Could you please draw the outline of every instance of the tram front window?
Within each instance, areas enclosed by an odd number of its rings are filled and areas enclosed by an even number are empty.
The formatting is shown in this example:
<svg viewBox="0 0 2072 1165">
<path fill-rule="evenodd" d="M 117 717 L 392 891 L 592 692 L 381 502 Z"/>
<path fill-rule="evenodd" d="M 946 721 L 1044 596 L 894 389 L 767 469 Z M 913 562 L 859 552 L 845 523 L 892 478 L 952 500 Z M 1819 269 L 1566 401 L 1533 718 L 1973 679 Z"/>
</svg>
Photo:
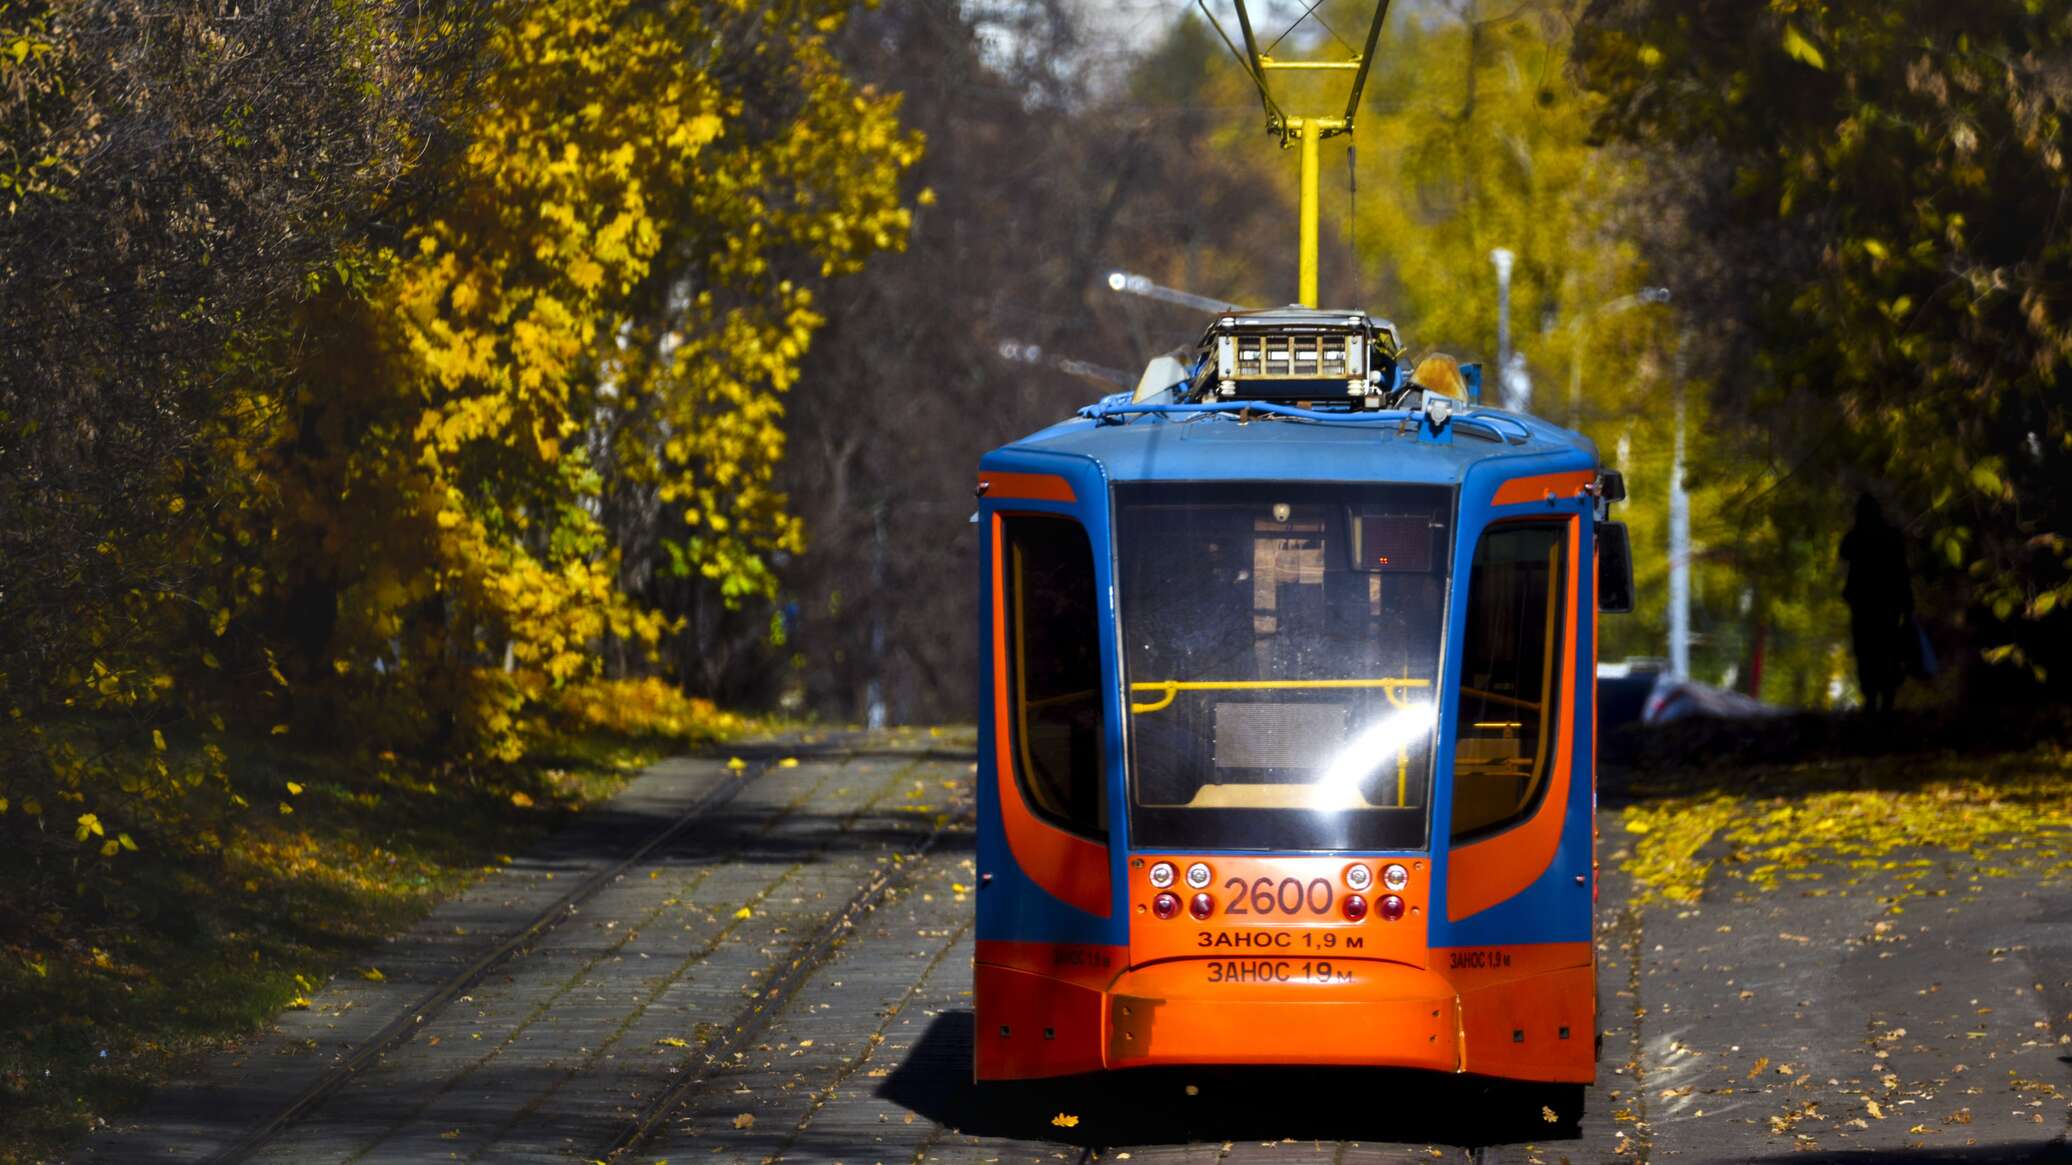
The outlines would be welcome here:
<svg viewBox="0 0 2072 1165">
<path fill-rule="evenodd" d="M 1254 483 L 1162 483 L 1117 486 L 1120 607 L 1128 699 L 1133 841 L 1150 846 L 1262 849 L 1413 849 L 1425 846 L 1435 721 L 1434 703 L 1451 541 L 1452 491 L 1441 487 Z"/>
</svg>

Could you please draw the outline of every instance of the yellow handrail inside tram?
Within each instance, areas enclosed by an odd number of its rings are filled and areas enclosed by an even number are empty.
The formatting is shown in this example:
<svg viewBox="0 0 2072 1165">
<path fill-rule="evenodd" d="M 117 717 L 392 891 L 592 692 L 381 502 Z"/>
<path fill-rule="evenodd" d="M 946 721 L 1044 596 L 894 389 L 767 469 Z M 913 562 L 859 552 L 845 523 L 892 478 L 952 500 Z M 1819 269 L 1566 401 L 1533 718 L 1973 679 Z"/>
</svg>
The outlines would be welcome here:
<svg viewBox="0 0 2072 1165">
<path fill-rule="evenodd" d="M 1161 699 L 1148 703 L 1131 702 L 1132 713 L 1153 713 L 1167 709 L 1181 691 L 1307 690 L 1382 689 L 1392 706 L 1404 707 L 1400 694 L 1403 690 L 1429 688 L 1430 680 L 1396 677 L 1392 678 L 1364 678 L 1264 681 L 1188 681 L 1170 680 L 1135 682 L 1130 685 L 1131 692 L 1157 692 L 1163 694 Z"/>
</svg>

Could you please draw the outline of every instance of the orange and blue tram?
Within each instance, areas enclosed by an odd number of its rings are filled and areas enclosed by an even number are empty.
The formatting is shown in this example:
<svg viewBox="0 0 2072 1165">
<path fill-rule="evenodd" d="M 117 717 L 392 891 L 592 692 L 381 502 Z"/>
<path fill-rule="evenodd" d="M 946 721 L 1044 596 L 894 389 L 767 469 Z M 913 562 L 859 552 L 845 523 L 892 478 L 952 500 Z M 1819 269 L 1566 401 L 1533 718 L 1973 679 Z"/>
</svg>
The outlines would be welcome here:
<svg viewBox="0 0 2072 1165">
<path fill-rule="evenodd" d="M 985 454 L 978 472 L 982 634 L 974 1058 L 980 1081 L 1018 1080 L 1159 1065 L 1354 1065 L 1420 1069 L 1577 1087 L 1595 1072 L 1593 695 L 1598 611 L 1627 604 L 1632 580 L 1624 528 L 1607 515 L 1625 488 L 1584 437 L 1533 417 L 1480 406 L 1475 366 L 1407 369 L 1392 327 L 1362 314 L 1287 309 L 1219 316 L 1184 380 L 1114 395 L 1062 423 Z"/>
</svg>

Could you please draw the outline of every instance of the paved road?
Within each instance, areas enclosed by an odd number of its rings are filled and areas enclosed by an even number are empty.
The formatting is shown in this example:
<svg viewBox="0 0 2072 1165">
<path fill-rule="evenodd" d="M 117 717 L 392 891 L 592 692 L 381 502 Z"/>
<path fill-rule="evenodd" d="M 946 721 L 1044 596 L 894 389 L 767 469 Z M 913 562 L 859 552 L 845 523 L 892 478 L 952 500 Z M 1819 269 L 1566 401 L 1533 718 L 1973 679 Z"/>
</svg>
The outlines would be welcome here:
<svg viewBox="0 0 2072 1165">
<path fill-rule="evenodd" d="M 1580 1134 L 1553 1141 L 1524 1096 L 1393 1073 L 1152 1072 L 978 1097 L 969 1081 L 972 848 L 968 756 L 866 739 L 786 759 L 788 745 L 761 748 L 740 771 L 719 760 L 678 760 L 654 768 L 613 804 L 444 907 L 368 961 L 382 978 L 343 977 L 260 1037 L 79 1150 L 77 1161 L 386 1162 L 390 1161 L 1209 1162 L 1713 1162 L 1854 1160 L 2065 1161 L 2072 1068 L 2072 897 L 2003 879 L 1979 886 L 1958 869 L 1943 871 L 1954 893 L 1894 926 L 1875 879 L 1829 897 L 1709 895 L 1702 907 L 1632 909 L 1624 876 L 1608 870 L 1599 924 L 1605 1055 Z"/>
</svg>

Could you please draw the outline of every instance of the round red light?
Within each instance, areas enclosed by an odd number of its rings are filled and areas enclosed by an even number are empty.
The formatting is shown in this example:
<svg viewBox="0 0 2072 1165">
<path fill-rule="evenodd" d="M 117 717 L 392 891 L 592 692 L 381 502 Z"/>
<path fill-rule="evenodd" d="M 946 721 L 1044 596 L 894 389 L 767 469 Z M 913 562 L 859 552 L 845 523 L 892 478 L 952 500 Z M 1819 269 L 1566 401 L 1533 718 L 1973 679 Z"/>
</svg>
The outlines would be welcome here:
<svg viewBox="0 0 2072 1165">
<path fill-rule="evenodd" d="M 1178 896 L 1170 892 L 1164 892 L 1155 896 L 1152 905 L 1153 912 L 1158 919 L 1169 920 L 1177 915 L 1180 904 Z"/>
<path fill-rule="evenodd" d="M 1214 901 L 1208 893 L 1197 893 L 1190 900 L 1190 912 L 1196 920 L 1207 920 L 1213 912 Z"/>
<path fill-rule="evenodd" d="M 1405 912 L 1405 904 L 1402 898 L 1395 895 L 1386 895 L 1379 902 L 1379 912 L 1384 919 L 1391 922 L 1402 918 Z"/>
<path fill-rule="evenodd" d="M 1343 914 L 1348 920 L 1357 922 L 1365 918 L 1368 912 L 1368 904 L 1365 898 L 1357 894 L 1349 894 L 1344 897 L 1342 901 Z"/>
</svg>

